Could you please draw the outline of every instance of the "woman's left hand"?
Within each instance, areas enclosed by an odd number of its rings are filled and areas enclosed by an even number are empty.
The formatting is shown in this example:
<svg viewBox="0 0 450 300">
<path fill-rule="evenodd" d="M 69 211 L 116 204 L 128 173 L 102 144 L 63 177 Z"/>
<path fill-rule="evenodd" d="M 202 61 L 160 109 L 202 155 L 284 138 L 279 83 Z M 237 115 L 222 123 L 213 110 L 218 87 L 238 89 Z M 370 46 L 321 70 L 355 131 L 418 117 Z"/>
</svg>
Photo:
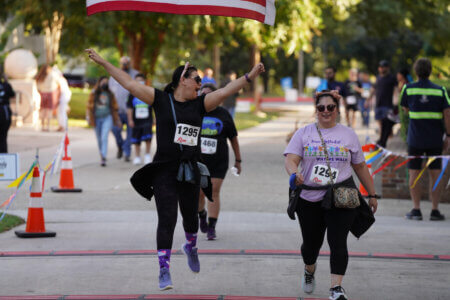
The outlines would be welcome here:
<svg viewBox="0 0 450 300">
<path fill-rule="evenodd" d="M 255 65 L 248 75 L 249 75 L 250 79 L 254 79 L 262 73 L 265 72 L 265 68 L 263 63 L 257 63 L 259 64 Z"/>
<path fill-rule="evenodd" d="M 378 203 L 376 198 L 369 198 L 369 203 L 368 203 L 370 208 L 371 208 L 374 214 L 375 214 L 375 213 L 377 210 Z"/>
<path fill-rule="evenodd" d="M 89 58 L 96 63 L 100 65 L 105 61 L 95 50 L 91 49 L 86 49 L 85 51 L 88 55 Z"/>
<path fill-rule="evenodd" d="M 241 174 L 241 163 L 239 162 L 235 162 L 234 166 L 237 170 L 237 174 Z"/>
</svg>

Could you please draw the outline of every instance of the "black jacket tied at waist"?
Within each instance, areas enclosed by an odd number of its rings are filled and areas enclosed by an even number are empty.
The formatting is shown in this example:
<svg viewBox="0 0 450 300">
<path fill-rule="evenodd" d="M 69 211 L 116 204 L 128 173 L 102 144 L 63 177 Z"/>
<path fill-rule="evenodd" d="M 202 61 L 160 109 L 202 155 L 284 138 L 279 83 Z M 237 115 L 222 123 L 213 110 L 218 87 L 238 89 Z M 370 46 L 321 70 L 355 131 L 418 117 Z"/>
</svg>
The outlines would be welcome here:
<svg viewBox="0 0 450 300">
<path fill-rule="evenodd" d="M 291 219 L 295 219 L 294 214 L 297 207 L 296 203 L 299 201 L 301 192 L 303 190 L 326 190 L 326 193 L 323 199 L 321 204 L 322 208 L 326 209 L 330 209 L 334 208 L 333 203 L 333 189 L 339 187 L 343 187 L 356 188 L 356 186 L 352 176 L 349 177 L 349 178 L 341 182 L 337 183 L 333 185 L 327 185 L 315 187 L 311 186 L 303 185 L 298 186 L 294 191 L 289 190 L 290 198 L 288 210 L 288 214 Z M 368 204 L 359 192 L 360 207 L 355 208 L 356 212 L 356 216 L 350 230 L 353 235 L 358 238 L 364 234 L 371 226 L 375 221 L 373 213 Z M 295 198 L 295 204 L 293 203 Z"/>
</svg>

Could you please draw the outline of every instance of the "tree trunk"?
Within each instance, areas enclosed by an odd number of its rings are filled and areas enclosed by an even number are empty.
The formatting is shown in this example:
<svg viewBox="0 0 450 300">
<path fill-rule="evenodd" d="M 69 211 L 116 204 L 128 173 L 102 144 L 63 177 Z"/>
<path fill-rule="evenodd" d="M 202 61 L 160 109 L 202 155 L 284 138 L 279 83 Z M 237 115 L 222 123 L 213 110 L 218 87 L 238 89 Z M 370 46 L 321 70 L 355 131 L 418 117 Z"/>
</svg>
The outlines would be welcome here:
<svg viewBox="0 0 450 300">
<path fill-rule="evenodd" d="M 255 113 L 257 113 L 261 111 L 262 91 L 261 93 L 262 88 L 261 86 L 258 78 L 256 78 L 252 84 L 253 91 L 253 95 L 255 107 Z M 261 57 L 260 50 L 257 45 L 253 45 L 252 50 L 252 67 L 261 62 Z"/>
<path fill-rule="evenodd" d="M 217 87 L 220 87 L 220 76 L 221 72 L 220 71 L 221 67 L 220 54 L 220 48 L 216 43 L 214 46 L 213 53 L 214 71 L 216 75 L 215 74 L 215 78 L 217 85 Z"/>
<path fill-rule="evenodd" d="M 44 20 L 43 25 L 45 36 L 46 62 L 50 65 L 54 63 L 57 55 L 59 51 L 59 47 L 61 36 L 64 20 L 64 16 L 55 11 L 51 20 Z"/>
<path fill-rule="evenodd" d="M 299 96 L 303 95 L 304 91 L 304 54 L 303 50 L 300 50 L 298 61 L 298 86 Z"/>
<path fill-rule="evenodd" d="M 152 83 L 151 81 L 153 76 L 155 72 L 156 63 L 160 52 L 161 46 L 163 45 L 166 34 L 165 32 L 161 31 L 159 32 L 158 33 L 158 42 L 153 48 L 151 52 L 150 59 L 149 69 L 148 72 L 150 76 L 150 80 L 149 84 L 151 85 Z"/>
</svg>

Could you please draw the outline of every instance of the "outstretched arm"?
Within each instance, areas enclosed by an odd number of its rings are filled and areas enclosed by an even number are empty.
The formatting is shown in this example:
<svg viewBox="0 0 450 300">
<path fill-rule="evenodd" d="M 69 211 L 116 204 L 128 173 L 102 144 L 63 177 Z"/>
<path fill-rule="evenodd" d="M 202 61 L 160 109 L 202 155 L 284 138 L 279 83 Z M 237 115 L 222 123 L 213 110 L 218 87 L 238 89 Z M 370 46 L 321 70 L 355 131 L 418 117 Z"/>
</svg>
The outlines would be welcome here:
<svg viewBox="0 0 450 300">
<path fill-rule="evenodd" d="M 234 94 L 239 92 L 248 82 L 245 76 L 241 76 L 241 77 L 237 79 L 232 81 L 222 88 L 210 93 L 205 96 L 205 110 L 208 112 L 214 110 L 218 106 L 228 97 Z M 248 74 L 248 78 L 252 81 L 258 76 L 265 71 L 264 66 L 261 62 L 255 66 L 253 68 Z"/>
<path fill-rule="evenodd" d="M 125 72 L 119 68 L 116 67 L 104 59 L 92 49 L 86 49 L 85 52 L 87 52 L 90 59 L 101 66 L 121 85 L 133 95 L 148 104 L 152 105 L 154 100 L 155 92 L 154 88 L 139 83 L 132 78 Z"/>
</svg>

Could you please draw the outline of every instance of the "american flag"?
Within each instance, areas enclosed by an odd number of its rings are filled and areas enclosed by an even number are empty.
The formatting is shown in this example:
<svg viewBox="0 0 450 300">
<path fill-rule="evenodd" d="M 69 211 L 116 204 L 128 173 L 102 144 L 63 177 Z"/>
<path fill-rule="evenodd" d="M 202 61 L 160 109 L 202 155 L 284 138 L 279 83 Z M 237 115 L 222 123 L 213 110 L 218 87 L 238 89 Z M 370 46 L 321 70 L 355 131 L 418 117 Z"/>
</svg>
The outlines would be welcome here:
<svg viewBox="0 0 450 300">
<path fill-rule="evenodd" d="M 275 0 L 86 0 L 87 14 L 90 15 L 101 12 L 110 11 L 119 11 L 124 10 L 143 11 L 190 15 L 212 15 L 238 17 L 252 19 L 270 25 L 274 25 L 276 12 L 275 5 Z"/>
</svg>

